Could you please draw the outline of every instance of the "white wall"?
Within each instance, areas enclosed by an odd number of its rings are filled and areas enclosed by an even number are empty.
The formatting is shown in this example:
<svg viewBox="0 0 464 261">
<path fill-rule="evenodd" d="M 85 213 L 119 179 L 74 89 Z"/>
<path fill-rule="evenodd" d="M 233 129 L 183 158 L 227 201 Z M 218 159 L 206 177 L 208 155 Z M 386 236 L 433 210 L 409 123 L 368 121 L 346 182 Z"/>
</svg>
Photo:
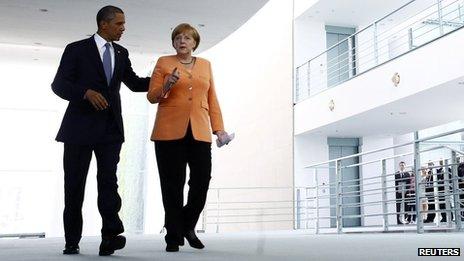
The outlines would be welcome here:
<svg viewBox="0 0 464 261">
<path fill-rule="evenodd" d="M 221 149 L 213 148 L 213 167 L 211 187 L 289 187 L 293 186 L 292 129 L 292 28 L 293 9 L 292 1 L 282 0 L 271 0 L 245 24 L 235 32 L 214 47 L 199 55 L 211 60 L 216 88 L 227 131 L 236 133 L 236 138 L 232 143 Z M 242 228 L 258 228 L 265 229 L 292 228 L 292 222 L 253 224 Z M 290 188 L 280 196 L 291 199 L 293 194 Z M 270 199 L 276 199 L 276 195 L 273 191 L 263 192 Z M 224 227 L 220 229 L 235 230 L 238 226 Z M 210 201 L 215 201 L 213 193 L 209 193 Z M 221 200 L 230 200 L 238 194 L 230 196 Z"/>
<path fill-rule="evenodd" d="M 296 18 L 298 17 L 306 11 L 312 6 L 318 2 L 320 0 L 294 0 L 294 17 Z"/>
<path fill-rule="evenodd" d="M 380 176 L 382 172 L 382 163 L 377 160 L 393 156 L 395 151 L 391 149 L 380 152 L 362 156 L 360 160 L 362 162 L 377 161 L 377 162 L 361 166 L 361 178 L 371 178 Z M 380 149 L 394 145 L 392 137 L 376 136 L 367 136 L 362 138 L 362 152 L 365 152 Z M 373 184 L 372 183 L 381 181 L 380 178 L 377 179 L 363 180 L 361 187 L 362 190 L 377 189 L 381 187 L 381 183 Z M 382 213 L 382 204 L 376 204 L 374 205 L 367 205 L 362 208 L 362 212 L 365 214 L 377 214 Z M 382 216 L 377 216 L 373 217 L 367 217 L 363 218 L 363 226 L 378 225 L 382 225 Z M 369 195 L 361 197 L 361 202 L 367 203 L 368 202 L 373 202 L 382 200 L 382 195 Z M 390 159 L 386 161 L 386 171 L 387 175 L 392 175 L 395 171 L 395 159 Z M 387 194 L 387 200 L 395 199 L 395 195 L 394 190 L 390 189 Z M 387 179 L 387 186 L 394 186 L 394 176 L 388 176 Z M 392 212 L 396 211 L 396 207 L 394 203 L 390 203 L 388 206 L 388 211 Z M 389 224 L 395 224 L 396 220 L 393 215 L 389 217 Z M 367 192 L 364 194 L 371 194 L 374 192 Z"/>
<path fill-rule="evenodd" d="M 301 18 L 295 19 L 294 30 L 294 62 L 296 67 L 304 63 L 318 55 L 323 52 L 326 48 L 326 37 L 325 24 L 322 22 L 312 21 L 304 17 L 299 17 Z"/>
<path fill-rule="evenodd" d="M 318 92 L 317 88 L 322 87 L 321 83 L 326 81 L 327 77 L 326 69 L 327 67 L 327 60 L 325 54 L 320 55 L 322 51 L 326 49 L 326 37 L 325 24 L 322 22 L 310 20 L 304 16 L 301 16 L 294 21 L 294 58 L 295 78 L 294 85 L 297 86 L 297 81 L 299 88 L 295 90 L 295 100 L 299 100 L 308 96 L 308 83 L 311 88 L 311 93 Z M 311 63 L 309 69 L 311 77 L 308 79 L 307 74 L 308 70 L 308 66 L 307 62 L 311 59 L 315 59 Z M 297 69 L 299 72 L 297 75 Z"/>
<path fill-rule="evenodd" d="M 318 181 L 318 185 L 329 184 L 329 171 L 328 166 L 320 166 L 317 170 L 313 168 L 309 169 L 304 167 L 317 163 L 323 162 L 329 160 L 329 155 L 327 141 L 327 137 L 322 135 L 300 135 L 295 136 L 294 155 L 294 159 L 295 187 L 311 187 L 316 185 L 315 180 L 316 171 L 317 171 Z M 311 212 L 304 207 L 314 207 L 316 206 L 314 201 L 304 201 L 308 197 L 315 197 L 315 189 L 307 190 L 301 189 L 301 213 L 300 218 L 304 219 L 308 217 L 314 217 L 314 215 L 309 214 Z M 300 222 L 300 228 L 310 228 L 314 227 L 314 220 L 308 220 L 307 224 L 303 221 Z M 329 206 L 329 199 L 320 199 L 319 206 Z M 329 209 L 320 209 L 320 216 L 327 216 L 330 214 Z M 325 196 L 329 195 L 329 191 L 328 187 L 325 191 L 321 190 L 319 192 L 319 196 Z M 319 224 L 322 226 L 330 226 L 330 220 L 324 220 Z M 305 212 L 309 212 L 307 216 Z"/>
<path fill-rule="evenodd" d="M 327 141 L 327 137 L 320 135 L 300 135 L 295 137 L 295 153 L 294 158 L 295 185 L 296 187 L 305 186 L 314 186 L 314 169 L 310 169 L 304 168 L 310 165 L 321 162 L 328 161 L 329 159 L 329 155 Z M 325 169 L 318 169 L 318 173 L 322 176 L 328 175 L 328 171 Z M 320 183 L 324 182 L 328 183 L 328 177 L 327 180 L 322 179 L 318 182 Z"/>
<path fill-rule="evenodd" d="M 54 63 L 42 64 L 38 56 L 25 57 L 24 52 L 43 53 L 47 55 L 59 55 L 61 51 L 53 48 L 19 47 L 8 45 L 0 45 L 0 53 L 2 57 L 8 57 L 12 53 L 17 53 L 16 59 L 0 59 L 0 68 L 2 75 L 3 93 L 0 97 L 0 117 L 2 121 L 0 140 L 1 145 L 0 154 L 1 163 L 0 168 L 0 204 L 4 207 L 0 208 L 0 234 L 9 233 L 46 232 L 47 235 L 60 233 L 56 224 L 61 222 L 62 216 L 60 199 L 62 203 L 62 183 L 58 176 L 57 170 L 62 160 L 62 147 L 54 141 L 55 136 L 61 119 L 60 111 L 63 107 L 62 103 L 56 101 L 50 87 L 56 68 Z"/>
</svg>

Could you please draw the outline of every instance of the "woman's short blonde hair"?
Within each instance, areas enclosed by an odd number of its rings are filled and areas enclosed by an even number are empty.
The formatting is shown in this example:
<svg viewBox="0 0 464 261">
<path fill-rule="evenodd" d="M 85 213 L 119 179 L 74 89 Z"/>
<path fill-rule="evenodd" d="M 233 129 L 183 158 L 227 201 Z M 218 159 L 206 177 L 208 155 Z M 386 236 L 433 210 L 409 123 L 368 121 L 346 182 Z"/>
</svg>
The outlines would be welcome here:
<svg viewBox="0 0 464 261">
<path fill-rule="evenodd" d="M 176 36 L 182 33 L 187 33 L 191 35 L 195 41 L 196 43 L 195 48 L 194 46 L 193 51 L 195 51 L 199 45 L 200 41 L 200 36 L 198 32 L 194 27 L 187 23 L 182 23 L 178 25 L 177 25 L 172 32 L 171 36 L 172 44 L 174 44 L 174 40 Z"/>
</svg>

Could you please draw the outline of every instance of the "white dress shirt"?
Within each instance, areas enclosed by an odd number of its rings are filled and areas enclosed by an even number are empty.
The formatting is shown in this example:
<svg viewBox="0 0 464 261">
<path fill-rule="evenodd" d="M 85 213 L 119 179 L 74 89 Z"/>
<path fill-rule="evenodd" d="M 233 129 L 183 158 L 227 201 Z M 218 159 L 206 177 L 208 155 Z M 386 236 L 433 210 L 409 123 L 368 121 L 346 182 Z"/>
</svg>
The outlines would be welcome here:
<svg viewBox="0 0 464 261">
<path fill-rule="evenodd" d="M 97 33 L 94 34 L 94 39 L 96 43 L 97 47 L 99 51 L 100 57 L 103 63 L 103 56 L 104 52 L 106 49 L 105 44 L 108 42 Z M 115 55 L 114 48 L 111 42 L 109 42 L 110 44 L 110 54 L 111 58 L 112 74 L 110 75 L 113 75 L 115 64 Z"/>
</svg>

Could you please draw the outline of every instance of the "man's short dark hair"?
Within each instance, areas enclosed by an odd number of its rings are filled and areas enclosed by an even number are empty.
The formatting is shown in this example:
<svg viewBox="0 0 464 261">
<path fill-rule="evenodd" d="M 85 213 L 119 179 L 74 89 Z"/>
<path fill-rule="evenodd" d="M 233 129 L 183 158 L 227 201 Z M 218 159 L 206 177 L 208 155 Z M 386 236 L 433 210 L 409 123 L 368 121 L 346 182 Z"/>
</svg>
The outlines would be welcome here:
<svg viewBox="0 0 464 261">
<path fill-rule="evenodd" d="M 404 161 L 400 161 L 399 164 L 400 165 L 401 164 L 405 164 L 405 162 Z"/>
<path fill-rule="evenodd" d="M 104 21 L 108 22 L 115 18 L 117 12 L 118 13 L 124 14 L 123 10 L 115 6 L 108 5 L 100 9 L 97 14 L 96 18 L 97 22 L 97 26 L 100 27 L 100 23 Z"/>
</svg>

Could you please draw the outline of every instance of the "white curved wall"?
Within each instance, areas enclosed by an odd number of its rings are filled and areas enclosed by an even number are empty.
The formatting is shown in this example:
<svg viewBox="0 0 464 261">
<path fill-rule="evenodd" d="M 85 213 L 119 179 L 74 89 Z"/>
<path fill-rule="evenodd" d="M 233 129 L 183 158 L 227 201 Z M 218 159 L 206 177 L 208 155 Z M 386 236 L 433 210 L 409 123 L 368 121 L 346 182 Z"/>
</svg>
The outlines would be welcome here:
<svg viewBox="0 0 464 261">
<path fill-rule="evenodd" d="M 292 36 L 293 1 L 283 0 L 271 0 L 245 24 L 222 42 L 200 55 L 211 61 L 217 91 L 223 114 L 227 131 L 236 133 L 236 139 L 229 145 L 222 149 L 213 148 L 213 176 L 211 187 L 291 187 L 293 183 L 292 142 L 293 138 L 292 129 Z M 290 189 L 276 192 L 271 190 L 267 192 L 262 190 L 253 192 L 269 199 L 283 198 L 292 199 L 292 193 Z M 292 222 L 285 222 L 280 224 L 264 223 L 261 228 L 292 228 Z M 236 198 L 240 191 L 228 194 L 223 200 Z M 211 191 L 209 197 L 215 197 Z"/>
</svg>

